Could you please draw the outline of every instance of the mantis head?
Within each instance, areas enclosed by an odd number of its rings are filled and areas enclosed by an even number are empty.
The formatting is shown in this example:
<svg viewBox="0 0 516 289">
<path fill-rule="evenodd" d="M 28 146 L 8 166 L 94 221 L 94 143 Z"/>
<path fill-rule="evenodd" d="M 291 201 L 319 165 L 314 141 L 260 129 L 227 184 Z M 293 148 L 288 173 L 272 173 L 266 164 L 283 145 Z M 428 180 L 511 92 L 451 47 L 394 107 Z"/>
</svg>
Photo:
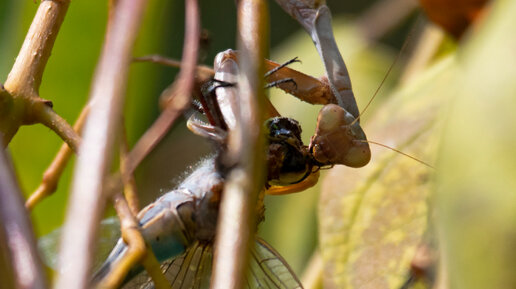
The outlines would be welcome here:
<svg viewBox="0 0 516 289">
<path fill-rule="evenodd" d="M 340 164 L 356 168 L 364 166 L 370 161 L 371 155 L 369 146 L 366 136 L 359 123 L 351 114 L 339 106 L 334 104 L 328 104 L 323 107 L 318 116 L 316 132 L 314 136 L 311 137 L 310 150 L 316 161 L 324 165 L 329 165 Z"/>
</svg>

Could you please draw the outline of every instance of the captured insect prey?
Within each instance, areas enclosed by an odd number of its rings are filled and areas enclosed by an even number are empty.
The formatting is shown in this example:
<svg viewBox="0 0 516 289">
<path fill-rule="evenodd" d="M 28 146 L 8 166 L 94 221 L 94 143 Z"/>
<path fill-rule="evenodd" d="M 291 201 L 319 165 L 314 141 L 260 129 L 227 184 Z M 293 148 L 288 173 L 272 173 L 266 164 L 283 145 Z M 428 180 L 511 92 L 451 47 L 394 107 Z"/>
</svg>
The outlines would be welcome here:
<svg viewBox="0 0 516 289">
<path fill-rule="evenodd" d="M 215 156 L 200 162 L 197 168 L 174 190 L 166 194 L 142 210 L 138 215 L 142 234 L 160 262 L 168 260 L 162 267 L 171 284 L 174 284 L 174 277 L 181 272 L 187 272 L 193 276 L 201 274 L 199 278 L 186 278 L 180 281 L 183 287 L 176 288 L 189 288 L 199 286 L 209 281 L 209 275 L 212 259 L 212 248 L 218 211 L 218 206 L 224 186 L 225 179 L 217 167 L 217 157 Z M 278 117 L 267 121 L 269 145 L 267 166 L 270 170 L 267 182 L 276 186 L 285 186 L 300 182 L 310 174 L 313 166 L 306 147 L 300 141 L 300 128 L 295 120 Z M 250 272 L 247 277 L 248 283 L 260 286 L 272 281 L 290 284 L 287 288 L 302 288 L 299 282 L 288 266 L 276 252 L 262 240 L 256 239 L 251 261 Z M 119 264 L 129 249 L 121 238 L 112 252 L 93 278 L 93 284 L 102 284 L 103 280 L 110 278 L 111 270 Z M 135 266 L 124 279 L 127 283 L 123 288 L 151 288 L 152 284 L 144 274 L 139 272 L 144 268 Z M 263 202 L 255 209 L 259 220 L 263 220 Z"/>
</svg>

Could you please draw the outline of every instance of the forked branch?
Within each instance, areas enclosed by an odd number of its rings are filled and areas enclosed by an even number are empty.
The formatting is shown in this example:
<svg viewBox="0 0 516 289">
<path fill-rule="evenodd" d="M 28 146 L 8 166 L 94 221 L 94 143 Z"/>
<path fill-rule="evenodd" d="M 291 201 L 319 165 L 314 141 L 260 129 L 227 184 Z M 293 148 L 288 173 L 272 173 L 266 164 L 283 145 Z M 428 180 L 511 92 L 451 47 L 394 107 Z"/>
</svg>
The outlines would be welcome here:
<svg viewBox="0 0 516 289">
<path fill-rule="evenodd" d="M 69 124 L 52 110 L 51 103 L 39 97 L 39 90 L 44 70 L 49 58 L 58 33 L 69 5 L 70 0 L 42 1 L 35 16 L 21 49 L 11 70 L 4 84 L 5 91 L 0 92 L 0 103 L 2 111 L 0 118 L 0 132 L 4 137 L 3 142 L 4 146 L 8 144 L 20 126 L 25 124 L 42 123 L 56 132 L 61 138 L 67 142 L 72 149 L 76 150 L 79 144 L 79 139 Z"/>
</svg>

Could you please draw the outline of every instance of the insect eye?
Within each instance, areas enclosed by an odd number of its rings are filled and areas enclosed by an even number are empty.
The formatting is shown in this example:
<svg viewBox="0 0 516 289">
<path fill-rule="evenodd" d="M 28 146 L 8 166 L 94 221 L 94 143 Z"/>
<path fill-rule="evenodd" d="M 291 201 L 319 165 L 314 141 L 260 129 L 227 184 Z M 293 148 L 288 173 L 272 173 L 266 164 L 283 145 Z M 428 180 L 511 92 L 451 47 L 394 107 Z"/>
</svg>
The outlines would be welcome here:
<svg viewBox="0 0 516 289">
<path fill-rule="evenodd" d="M 307 149 L 302 147 L 297 148 L 287 143 L 278 144 L 274 144 L 270 145 L 270 151 L 269 155 L 274 155 L 275 159 L 269 159 L 269 170 L 268 174 L 269 184 L 279 186 L 285 186 L 301 182 L 308 175 L 311 170 L 309 156 Z"/>
<path fill-rule="evenodd" d="M 268 153 L 268 163 L 267 167 L 269 168 L 268 177 L 269 184 L 273 185 L 284 186 L 297 183 L 303 180 L 308 174 L 310 167 L 311 161 L 307 147 L 302 144 L 301 137 L 301 129 L 298 122 L 292 119 L 284 117 L 277 117 L 268 120 L 266 124 L 268 131 L 269 150 Z"/>
</svg>

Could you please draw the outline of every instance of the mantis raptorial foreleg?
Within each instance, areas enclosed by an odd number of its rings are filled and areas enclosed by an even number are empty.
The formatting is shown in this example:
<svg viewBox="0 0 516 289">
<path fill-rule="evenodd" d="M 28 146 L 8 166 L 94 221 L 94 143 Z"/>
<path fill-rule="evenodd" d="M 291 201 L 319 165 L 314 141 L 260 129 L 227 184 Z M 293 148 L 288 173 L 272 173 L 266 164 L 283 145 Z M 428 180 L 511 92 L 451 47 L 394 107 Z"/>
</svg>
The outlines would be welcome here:
<svg viewBox="0 0 516 289">
<path fill-rule="evenodd" d="M 350 78 L 347 69 L 334 38 L 331 22 L 331 14 L 329 8 L 325 5 L 325 1 L 303 0 L 276 0 L 277 3 L 289 14 L 298 21 L 311 37 L 324 64 L 325 70 L 328 78 L 329 86 L 337 99 L 339 105 L 350 113 L 356 118 L 360 115 L 352 90 Z"/>
<path fill-rule="evenodd" d="M 312 138 L 310 147 L 315 159 L 321 163 L 330 164 L 341 164 L 353 167 L 361 167 L 368 163 L 371 155 L 365 134 L 359 124 L 359 112 L 354 95 L 352 91 L 350 78 L 345 64 L 335 41 L 331 24 L 331 16 L 329 8 L 325 5 L 325 1 L 309 0 L 276 0 L 281 7 L 301 24 L 311 37 L 324 64 L 329 87 L 337 102 L 338 106 L 330 105 L 322 109 L 319 115 L 316 133 Z"/>
</svg>

